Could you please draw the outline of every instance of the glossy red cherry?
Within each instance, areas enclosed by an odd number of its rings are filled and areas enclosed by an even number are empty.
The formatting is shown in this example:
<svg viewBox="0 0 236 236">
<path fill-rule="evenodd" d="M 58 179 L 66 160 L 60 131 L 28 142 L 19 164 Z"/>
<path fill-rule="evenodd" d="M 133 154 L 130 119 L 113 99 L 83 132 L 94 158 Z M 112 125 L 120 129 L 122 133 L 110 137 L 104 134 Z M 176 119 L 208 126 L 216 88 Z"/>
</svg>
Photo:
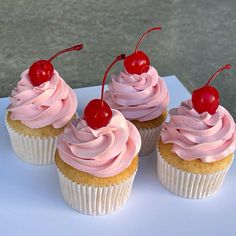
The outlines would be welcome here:
<svg viewBox="0 0 236 236">
<path fill-rule="evenodd" d="M 38 86 L 45 82 L 49 81 L 51 78 L 53 74 L 54 68 L 51 62 L 53 60 L 58 56 L 61 54 L 71 51 L 78 51 L 82 49 L 83 48 L 83 44 L 79 44 L 69 48 L 67 48 L 57 53 L 47 60 L 40 60 L 35 62 L 30 66 L 29 73 L 30 78 L 33 85 L 34 86 Z"/>
<path fill-rule="evenodd" d="M 228 64 L 216 71 L 204 86 L 193 91 L 192 96 L 192 103 L 195 110 L 200 114 L 204 112 L 208 112 L 208 113 L 213 115 L 216 111 L 219 105 L 220 101 L 219 93 L 218 92 L 214 87 L 209 85 L 210 82 L 220 73 L 224 70 L 226 69 L 230 69 L 232 65 Z"/>
<path fill-rule="evenodd" d="M 105 73 L 103 78 L 101 92 L 101 99 L 95 99 L 90 101 L 87 105 L 84 110 L 84 119 L 90 127 L 94 129 L 98 129 L 102 127 L 105 127 L 109 122 L 112 116 L 112 111 L 108 104 L 103 100 L 104 88 L 105 83 L 107 75 L 112 66 L 118 61 L 123 60 L 125 57 L 124 53 L 119 56 L 110 64 Z"/>
<path fill-rule="evenodd" d="M 38 86 L 41 84 L 50 80 L 52 76 L 54 69 L 54 68 L 51 62 L 47 60 L 40 60 L 35 62 L 31 65 L 31 66 L 29 70 L 29 74 L 31 81 L 34 86 Z"/>
<path fill-rule="evenodd" d="M 143 33 L 138 42 L 135 48 L 134 53 L 126 57 L 124 61 L 124 66 L 126 71 L 131 74 L 137 74 L 139 75 L 148 71 L 150 65 L 150 61 L 147 55 L 142 51 L 138 51 L 138 48 L 142 40 L 151 32 L 157 30 L 161 30 L 161 27 L 156 27 L 152 28 L 147 30 L 147 31 Z"/>
<path fill-rule="evenodd" d="M 127 72 L 131 74 L 139 74 L 139 75 L 148 71 L 150 65 L 150 61 L 146 54 L 142 51 L 137 51 L 129 56 L 128 55 L 124 61 L 124 66 Z"/>
<path fill-rule="evenodd" d="M 194 90 L 192 94 L 192 101 L 194 109 L 200 114 L 206 111 L 210 114 L 214 114 L 217 109 L 219 105 L 219 94 L 217 90 L 213 87 L 208 85 L 201 88 Z"/>
<path fill-rule="evenodd" d="M 111 109 L 108 104 L 104 101 L 103 102 L 99 99 L 94 99 L 89 102 L 84 110 L 84 118 L 89 126 L 94 129 L 97 129 L 106 126 L 109 122 L 112 116 L 112 112 Z"/>
</svg>

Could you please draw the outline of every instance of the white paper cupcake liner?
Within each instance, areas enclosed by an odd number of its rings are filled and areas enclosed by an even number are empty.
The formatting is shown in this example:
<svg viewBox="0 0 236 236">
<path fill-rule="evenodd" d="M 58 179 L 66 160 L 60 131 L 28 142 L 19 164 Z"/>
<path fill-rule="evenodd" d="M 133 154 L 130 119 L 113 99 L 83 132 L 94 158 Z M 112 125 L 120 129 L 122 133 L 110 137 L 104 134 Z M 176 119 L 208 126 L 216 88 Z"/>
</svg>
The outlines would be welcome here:
<svg viewBox="0 0 236 236">
<path fill-rule="evenodd" d="M 74 209 L 83 214 L 92 215 L 102 215 L 111 213 L 117 210 L 123 206 L 128 199 L 129 199 L 134 179 L 136 172 L 126 180 L 120 183 L 120 184 L 102 187 L 90 186 L 85 185 L 76 183 L 67 178 L 58 168 L 58 172 L 59 178 L 62 194 L 66 202 Z"/>
<path fill-rule="evenodd" d="M 12 147 L 17 156 L 24 161 L 32 164 L 41 165 L 48 165 L 54 163 L 54 158 L 56 149 L 56 145 L 57 137 L 43 137 L 45 138 L 37 137 L 31 137 L 27 135 L 22 134 L 16 131 L 8 124 L 7 120 L 5 121 L 10 138 Z"/>
<path fill-rule="evenodd" d="M 151 153 L 155 150 L 158 140 L 160 136 L 161 128 L 162 130 L 162 125 L 161 125 L 154 128 L 146 129 L 139 128 L 137 127 L 139 131 L 141 137 L 142 145 L 141 143 L 141 148 L 139 154 L 141 156 L 147 155 Z"/>
<path fill-rule="evenodd" d="M 157 151 L 157 172 L 160 183 L 169 191 L 177 195 L 185 198 L 198 199 L 208 197 L 212 195 L 218 191 L 221 187 L 225 177 L 232 163 L 225 169 L 209 174 L 196 174 L 184 171 L 176 168 L 167 163 L 163 157 L 161 156 L 159 151 Z"/>
</svg>

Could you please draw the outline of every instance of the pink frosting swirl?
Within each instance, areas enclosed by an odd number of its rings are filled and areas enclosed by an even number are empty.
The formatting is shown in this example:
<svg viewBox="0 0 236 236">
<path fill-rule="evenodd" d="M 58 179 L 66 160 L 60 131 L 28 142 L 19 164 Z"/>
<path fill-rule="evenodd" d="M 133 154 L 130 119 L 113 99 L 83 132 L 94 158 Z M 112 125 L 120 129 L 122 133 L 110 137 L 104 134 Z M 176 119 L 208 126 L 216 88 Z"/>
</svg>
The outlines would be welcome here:
<svg viewBox="0 0 236 236">
<path fill-rule="evenodd" d="M 170 110 L 170 122 L 163 124 L 163 129 L 161 133 L 161 137 L 164 143 L 173 143 L 173 147 L 172 151 L 176 153 L 182 159 L 190 161 L 195 159 L 199 159 L 204 162 L 213 162 L 224 158 L 231 153 L 233 153 L 236 147 L 236 128 L 234 120 L 227 110 L 221 106 L 219 106 L 215 114 L 211 115 L 207 112 L 200 114 L 193 108 L 191 100 L 188 100 L 181 103 L 180 107 Z"/>
<path fill-rule="evenodd" d="M 109 90 L 105 92 L 104 100 L 113 108 L 121 111 L 124 116 L 129 120 L 147 121 L 156 118 L 162 114 L 167 108 L 169 101 L 169 96 L 167 88 L 165 83 L 158 74 L 158 73 L 154 67 L 150 66 L 149 71 L 140 75 L 134 74 L 129 74 L 126 72 L 120 72 L 119 76 L 112 75 L 112 82 L 108 86 Z"/>
<path fill-rule="evenodd" d="M 118 111 L 112 109 L 112 118 L 107 126 L 95 130 L 89 127 L 83 119 L 74 120 L 68 125 L 63 133 L 58 137 L 58 150 L 62 160 L 71 166 L 81 171 L 86 172 L 94 176 L 101 177 L 109 177 L 120 173 L 129 166 L 135 156 L 136 156 L 140 149 L 141 143 L 141 139 L 138 131 L 134 125 L 125 119 L 123 115 Z"/>
<path fill-rule="evenodd" d="M 22 73 L 21 78 L 17 85 L 12 92 L 12 96 L 10 97 L 11 103 L 8 107 L 8 111 L 11 111 L 11 120 L 20 120 L 22 123 L 31 128 L 39 128 L 51 125 L 55 128 L 60 128 L 65 126 L 76 112 L 77 104 L 77 97 L 73 90 L 66 83 L 59 75 L 55 69 L 51 80 L 44 83 L 39 86 L 33 86 L 30 80 L 28 72 L 28 69 Z"/>
</svg>

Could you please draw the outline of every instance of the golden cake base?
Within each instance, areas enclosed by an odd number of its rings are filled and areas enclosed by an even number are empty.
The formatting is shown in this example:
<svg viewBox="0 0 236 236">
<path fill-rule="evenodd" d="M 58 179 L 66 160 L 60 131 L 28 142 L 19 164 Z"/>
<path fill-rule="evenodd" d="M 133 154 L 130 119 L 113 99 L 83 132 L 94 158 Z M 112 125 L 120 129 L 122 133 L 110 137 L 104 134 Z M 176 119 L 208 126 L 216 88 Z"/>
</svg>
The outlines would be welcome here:
<svg viewBox="0 0 236 236">
<path fill-rule="evenodd" d="M 166 111 L 164 112 L 158 117 L 154 119 L 147 121 L 143 121 L 141 122 L 137 120 L 131 120 L 132 123 L 139 129 L 139 128 L 142 129 L 150 129 L 161 125 L 165 120 L 167 116 L 167 112 Z"/>
<path fill-rule="evenodd" d="M 164 144 L 160 139 L 157 149 L 157 172 L 158 178 L 163 187 L 164 187 L 169 191 L 181 197 L 195 199 L 199 199 L 211 196 L 220 190 L 221 187 L 233 160 L 233 154 L 229 155 L 223 159 L 215 162 L 209 163 L 205 163 L 198 159 L 191 161 L 187 161 L 183 160 L 176 154 L 171 152 L 173 144 Z"/>
<path fill-rule="evenodd" d="M 232 163 L 233 157 L 233 153 L 229 154 L 228 156 L 221 160 L 209 163 L 203 162 L 199 159 L 188 161 L 182 159 L 176 154 L 171 151 L 173 146 L 173 144 L 164 144 L 160 138 L 158 145 L 158 149 L 161 155 L 170 165 L 187 172 L 203 174 L 213 173 L 224 169 L 228 167 Z"/>
<path fill-rule="evenodd" d="M 111 213 L 121 208 L 129 199 L 132 188 L 133 182 L 138 166 L 138 156 L 135 157 L 128 168 L 127 168 L 119 174 L 111 177 L 107 177 L 103 178 L 93 176 L 89 174 L 78 170 L 65 163 L 59 156 L 57 151 L 55 157 L 57 167 L 61 190 L 64 199 L 67 204 L 74 209 L 80 213 L 84 214 L 93 215 L 102 215 Z"/>
<path fill-rule="evenodd" d="M 63 161 L 60 157 L 58 152 L 56 152 L 55 157 L 56 166 L 60 171 L 64 175 L 70 180 L 79 184 L 97 186 L 105 186 L 118 184 L 123 181 L 127 179 L 137 171 L 138 165 L 138 156 L 135 157 L 129 166 L 129 167 L 122 171 L 121 173 L 111 177 L 97 177 L 85 172 L 83 172 L 74 168 Z"/>
<path fill-rule="evenodd" d="M 44 137 L 53 136 L 57 136 L 61 133 L 62 133 L 65 127 L 59 128 L 55 128 L 51 125 L 46 126 L 41 128 L 33 129 L 23 124 L 22 123 L 21 121 L 17 120 L 13 120 L 10 118 L 11 112 L 8 112 L 7 115 L 7 121 L 8 125 L 16 131 L 22 134 L 34 137 Z M 72 119 L 76 117 L 74 115 L 74 117 Z"/>
</svg>

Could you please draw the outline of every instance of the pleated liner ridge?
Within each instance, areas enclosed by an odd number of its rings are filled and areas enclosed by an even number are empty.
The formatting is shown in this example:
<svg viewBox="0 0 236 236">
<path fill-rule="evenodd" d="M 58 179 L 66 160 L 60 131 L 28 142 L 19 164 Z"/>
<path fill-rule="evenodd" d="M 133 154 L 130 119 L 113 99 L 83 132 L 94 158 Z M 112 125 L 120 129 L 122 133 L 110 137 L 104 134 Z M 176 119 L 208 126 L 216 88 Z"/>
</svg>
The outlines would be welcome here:
<svg viewBox="0 0 236 236">
<path fill-rule="evenodd" d="M 157 143 L 159 138 L 162 127 L 162 125 L 159 126 L 154 128 L 146 128 L 148 129 L 142 128 L 137 128 L 139 131 L 141 138 L 142 142 L 141 147 L 139 154 L 141 156 L 147 155 L 151 153 L 155 150 L 156 146 Z"/>
<path fill-rule="evenodd" d="M 83 214 L 92 215 L 102 215 L 111 213 L 121 208 L 125 203 L 129 199 L 134 179 L 136 172 L 127 179 L 119 184 L 108 186 L 101 187 L 93 186 L 89 186 L 81 184 L 76 183 L 67 178 L 58 168 L 58 172 L 59 178 L 62 194 L 66 202 L 73 208 L 79 212 Z"/>
<path fill-rule="evenodd" d="M 219 191 L 221 187 L 225 177 L 232 163 L 226 168 L 222 170 L 209 174 L 196 174 L 184 171 L 172 166 L 166 162 L 164 158 L 161 156 L 159 151 L 157 151 L 157 172 L 160 183 L 169 191 L 177 195 L 185 198 L 198 199 L 208 197 Z"/>
<path fill-rule="evenodd" d="M 11 142 L 12 148 L 19 158 L 26 162 L 37 165 L 48 165 L 54 163 L 54 159 L 56 148 L 56 142 L 57 138 L 56 136 L 52 137 L 43 137 L 45 138 L 37 137 L 30 137 L 30 136 L 19 133 L 9 126 L 7 120 L 5 120 L 6 125 L 7 127 Z"/>
</svg>

